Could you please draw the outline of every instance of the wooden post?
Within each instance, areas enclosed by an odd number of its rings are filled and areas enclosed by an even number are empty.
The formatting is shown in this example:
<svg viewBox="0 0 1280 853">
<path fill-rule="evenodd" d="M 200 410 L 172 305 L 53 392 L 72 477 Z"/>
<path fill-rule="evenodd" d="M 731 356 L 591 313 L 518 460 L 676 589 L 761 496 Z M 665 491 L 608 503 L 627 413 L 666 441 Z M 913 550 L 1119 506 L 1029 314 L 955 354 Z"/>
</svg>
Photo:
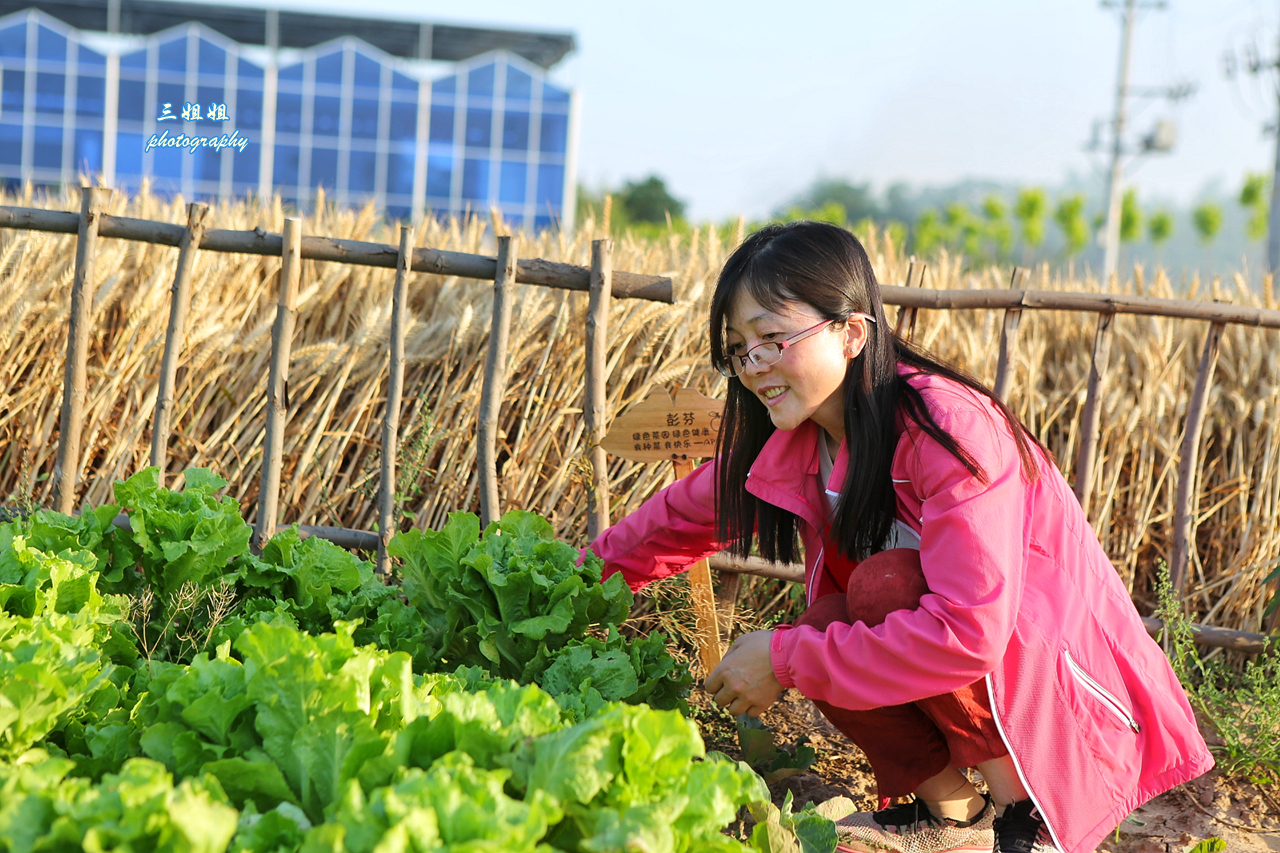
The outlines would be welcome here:
<svg viewBox="0 0 1280 853">
<path fill-rule="evenodd" d="M 407 283 L 414 245 L 414 229 L 409 226 L 401 226 L 398 259 L 392 297 L 392 313 L 389 349 L 389 371 L 386 408 L 382 426 L 382 448 L 379 498 L 379 541 L 377 557 L 377 573 L 385 579 L 390 574 L 390 560 L 386 550 L 396 526 L 395 515 L 396 469 L 399 422 L 405 367 L 404 343 L 407 294 Z"/>
<path fill-rule="evenodd" d="M 500 516 L 500 502 L 496 466 L 497 429 L 501 404 L 505 389 L 505 373 L 511 314 L 512 291 L 516 275 L 516 254 L 509 236 L 498 237 L 497 269 L 495 274 L 491 332 L 487 352 L 479 415 L 478 477 L 481 508 L 481 526 L 485 527 Z"/>
<path fill-rule="evenodd" d="M 701 663 L 708 674 L 720 663 L 722 657 L 716 607 L 716 603 L 708 561 L 704 559 L 690 566 L 688 575 L 699 643 L 699 655 Z M 674 460 L 676 478 L 683 478 L 694 470 L 694 462 L 687 460 Z"/>
<path fill-rule="evenodd" d="M 899 337 L 913 338 L 915 329 L 918 309 L 916 307 L 900 306 L 897 313 L 894 332 Z M 913 274 L 916 269 L 916 263 L 910 262 L 904 287 L 910 289 L 913 285 Z M 917 286 L 923 283 L 923 278 L 926 264 L 920 263 Z"/>
<path fill-rule="evenodd" d="M 259 551 L 276 532 L 283 449 L 284 430 L 287 413 L 287 384 L 301 270 L 301 221 L 297 218 L 286 218 L 283 231 L 282 258 L 277 311 L 272 334 L 272 350 L 267 391 L 266 420 L 255 545 Z"/>
<path fill-rule="evenodd" d="M 999 352 L 996 375 L 993 391 L 998 398 L 1007 403 L 1007 395 L 1012 373 L 1012 362 L 1016 354 L 1018 330 L 1022 313 L 1021 308 L 1010 308 L 1005 311 L 999 347 Z M 1011 275 L 1010 288 L 1016 290 L 1021 279 L 1025 277 L 1025 270 L 1015 266 Z"/>
<path fill-rule="evenodd" d="M 188 224 L 179 247 L 179 256 L 171 291 L 170 316 L 166 336 L 155 414 L 153 422 L 150 465 L 159 468 L 158 477 L 160 485 L 164 484 L 168 442 L 174 405 L 177 364 L 184 341 L 186 321 L 191 295 L 191 276 L 195 257 L 205 229 L 205 221 L 209 208 L 206 204 L 192 203 L 188 205 Z"/>
<path fill-rule="evenodd" d="M 730 636 L 732 633 L 737 601 L 740 595 L 742 583 L 743 573 L 727 573 L 719 574 L 721 588 L 716 594 L 716 599 L 719 631 L 721 636 Z"/>
<path fill-rule="evenodd" d="M 1087 385 L 1086 403 L 1081 418 L 1080 443 L 1077 460 L 1075 484 L 1075 493 L 1084 513 L 1088 516 L 1091 481 L 1097 449 L 1100 414 L 1100 406 L 1098 401 L 1103 374 L 1107 368 L 1111 337 L 1110 328 L 1114 315 L 1110 313 L 1099 313 Z"/>
<path fill-rule="evenodd" d="M 1189 403 L 1180 460 L 1174 511 L 1174 536 L 1170 568 L 1170 580 L 1173 593 L 1179 597 L 1186 578 L 1191 546 L 1193 548 L 1195 483 L 1198 475 L 1198 454 L 1208 395 L 1211 386 L 1224 324 L 1212 323 L 1208 331 L 1191 399 Z"/>
<path fill-rule="evenodd" d="M 586 359 L 584 412 L 587 452 L 591 467 L 590 479 L 587 486 L 587 518 L 588 540 L 593 541 L 609 524 L 609 507 L 606 451 L 600 444 L 606 434 L 607 422 L 606 399 L 607 342 L 608 317 L 610 308 L 612 271 L 611 240 L 601 239 L 592 242 L 592 265 L 586 326 Z"/>
<path fill-rule="evenodd" d="M 111 194 L 110 188 L 82 187 L 76 261 L 70 300 L 67 353 L 64 371 L 64 386 L 59 431 L 59 444 L 55 461 L 54 480 L 55 493 L 54 506 L 56 511 L 69 514 L 74 508 L 80 463 L 80 446 L 84 415 L 83 410 L 86 391 L 89 326 L 92 311 L 94 268 L 101 212 Z"/>
</svg>

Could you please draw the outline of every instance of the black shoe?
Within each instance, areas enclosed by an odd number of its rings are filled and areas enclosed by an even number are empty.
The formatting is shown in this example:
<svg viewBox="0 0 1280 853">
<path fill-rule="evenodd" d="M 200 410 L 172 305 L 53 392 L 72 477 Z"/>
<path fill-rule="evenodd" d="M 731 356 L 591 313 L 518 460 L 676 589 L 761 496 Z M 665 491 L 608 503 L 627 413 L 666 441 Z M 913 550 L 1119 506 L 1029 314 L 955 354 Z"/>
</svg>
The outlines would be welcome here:
<svg viewBox="0 0 1280 853">
<path fill-rule="evenodd" d="M 994 818 L 995 853 L 1060 853 L 1039 810 L 1030 798 L 1005 805 L 1004 813 Z"/>
</svg>

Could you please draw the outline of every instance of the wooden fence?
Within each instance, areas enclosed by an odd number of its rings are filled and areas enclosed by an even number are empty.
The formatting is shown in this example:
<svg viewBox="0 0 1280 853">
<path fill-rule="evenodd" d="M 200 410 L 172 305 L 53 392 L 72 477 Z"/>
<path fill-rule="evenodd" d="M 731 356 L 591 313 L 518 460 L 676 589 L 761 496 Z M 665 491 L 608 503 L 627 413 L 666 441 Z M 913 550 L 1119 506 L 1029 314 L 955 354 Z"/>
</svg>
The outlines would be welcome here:
<svg viewBox="0 0 1280 853">
<path fill-rule="evenodd" d="M 402 226 L 398 246 L 301 234 L 300 220 L 287 218 L 282 234 L 207 229 L 205 205 L 189 205 L 187 226 L 103 214 L 110 190 L 84 188 L 80 213 L 0 206 L 0 228 L 78 234 L 75 272 L 72 285 L 64 390 L 55 471 L 55 508 L 64 513 L 73 510 L 80 467 L 80 426 L 85 390 L 94 258 L 98 239 L 108 237 L 179 247 L 152 436 L 150 463 L 164 470 L 174 402 L 174 385 L 191 296 L 193 261 L 198 250 L 282 257 L 268 384 L 263 463 L 254 544 L 259 547 L 276 531 L 290 350 L 303 259 L 394 269 L 389 371 L 378 497 L 379 533 L 321 526 L 302 526 L 305 534 L 322 536 L 342 545 L 376 552 L 379 572 L 388 571 L 386 545 L 392 532 L 399 414 L 403 385 L 407 279 L 411 271 L 494 281 L 493 315 L 478 418 L 481 519 L 486 524 L 498 514 L 500 492 L 496 469 L 497 418 L 506 382 L 505 367 L 513 288 L 519 283 L 583 291 L 590 293 L 586 327 L 585 443 L 592 461 L 587 532 L 592 536 L 609 524 L 606 471 L 600 442 L 606 431 L 605 372 L 609 307 L 612 297 L 674 302 L 671 279 L 612 270 L 610 240 L 593 241 L 592 268 L 538 260 L 519 260 L 514 239 L 500 236 L 497 257 L 413 247 L 413 229 Z M 1231 323 L 1280 330 L 1280 311 L 1197 301 L 1022 289 L 1022 271 L 1015 268 L 1008 290 L 929 290 L 919 287 L 925 266 L 912 264 L 904 286 L 882 286 L 884 303 L 898 306 L 897 331 L 911 336 L 919 309 L 991 309 L 1004 311 L 994 390 L 1003 398 L 1009 387 L 1021 316 L 1025 310 L 1087 311 L 1098 315 L 1075 470 L 1075 493 L 1087 513 L 1095 474 L 1099 427 L 1099 396 L 1108 368 L 1112 320 L 1120 312 L 1203 321 L 1208 324 L 1181 449 L 1170 573 L 1175 592 L 1183 589 L 1193 538 L 1200 440 L 1222 332 Z M 1245 651 L 1262 651 L 1269 636 L 1196 626 L 1203 643 Z M 711 561 L 719 571 L 803 580 L 802 568 L 720 558 Z M 1150 630 L 1158 630 L 1158 620 L 1147 619 Z"/>
</svg>

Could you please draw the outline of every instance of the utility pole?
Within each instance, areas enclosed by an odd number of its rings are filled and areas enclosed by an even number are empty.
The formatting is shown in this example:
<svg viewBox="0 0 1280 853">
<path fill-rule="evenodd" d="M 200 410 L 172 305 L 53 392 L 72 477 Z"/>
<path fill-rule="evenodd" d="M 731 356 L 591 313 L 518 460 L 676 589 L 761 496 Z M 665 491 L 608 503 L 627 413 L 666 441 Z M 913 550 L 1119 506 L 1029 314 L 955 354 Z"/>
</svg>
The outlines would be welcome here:
<svg viewBox="0 0 1280 853">
<path fill-rule="evenodd" d="M 1267 260 L 1268 272 L 1274 275 L 1280 268 L 1280 84 L 1276 86 L 1277 102 L 1277 138 L 1272 190 L 1269 213 L 1267 249 Z M 1280 57 L 1271 64 L 1273 68 L 1280 68 Z"/>
<path fill-rule="evenodd" d="M 1265 74 L 1271 74 L 1276 101 L 1277 117 L 1276 123 L 1267 126 L 1265 130 L 1276 131 L 1277 137 L 1273 181 L 1268 222 L 1267 257 L 1267 272 L 1274 274 L 1280 271 L 1280 48 L 1273 57 L 1263 58 L 1255 43 L 1244 47 L 1239 58 L 1234 50 L 1228 50 L 1224 56 L 1224 69 L 1228 79 L 1235 79 L 1238 72 L 1242 70 L 1255 77 Z"/>
<path fill-rule="evenodd" d="M 1123 170 L 1122 163 L 1123 141 L 1126 119 L 1126 105 L 1129 86 L 1130 64 L 1136 4 L 1136 0 L 1125 0 L 1122 28 L 1121 44 L 1112 132 L 1111 160 L 1108 184 L 1108 211 L 1104 235 L 1104 260 L 1103 275 L 1104 287 L 1116 270 L 1119 253 L 1122 185 Z"/>
<path fill-rule="evenodd" d="M 1141 3 L 1137 0 L 1102 0 L 1103 8 L 1120 8 L 1122 12 L 1121 46 L 1117 76 L 1114 111 L 1111 123 L 1112 134 L 1108 150 L 1110 161 L 1107 190 L 1107 216 L 1101 239 L 1104 251 L 1103 280 L 1107 281 L 1116 271 L 1119 258 L 1125 156 L 1150 153 L 1166 153 L 1172 150 L 1176 137 L 1176 126 L 1170 120 L 1159 120 L 1149 134 L 1142 138 L 1137 148 L 1127 147 L 1125 140 L 1129 99 L 1134 97 L 1161 98 L 1174 102 L 1187 98 L 1195 91 L 1196 85 L 1184 82 L 1175 86 L 1134 89 L 1129 83 L 1133 36 L 1138 11 L 1149 8 L 1166 9 L 1166 0 L 1155 0 Z M 1101 150 L 1100 125 L 1095 125 L 1095 139 L 1086 147 L 1092 150 Z"/>
</svg>

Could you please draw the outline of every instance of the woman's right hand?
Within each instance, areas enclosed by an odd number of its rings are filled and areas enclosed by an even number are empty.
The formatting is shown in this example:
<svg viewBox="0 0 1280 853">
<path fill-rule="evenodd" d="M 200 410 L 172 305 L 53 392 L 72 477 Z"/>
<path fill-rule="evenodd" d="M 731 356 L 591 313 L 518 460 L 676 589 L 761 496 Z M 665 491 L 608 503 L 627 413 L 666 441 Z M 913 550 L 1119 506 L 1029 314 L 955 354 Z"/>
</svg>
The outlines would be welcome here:
<svg viewBox="0 0 1280 853">
<path fill-rule="evenodd" d="M 720 663 L 704 682 L 704 687 L 716 703 L 735 716 L 743 714 L 758 717 L 777 701 L 783 690 L 773 671 L 770 648 L 773 630 L 759 630 L 740 636 L 731 646 Z"/>
</svg>

